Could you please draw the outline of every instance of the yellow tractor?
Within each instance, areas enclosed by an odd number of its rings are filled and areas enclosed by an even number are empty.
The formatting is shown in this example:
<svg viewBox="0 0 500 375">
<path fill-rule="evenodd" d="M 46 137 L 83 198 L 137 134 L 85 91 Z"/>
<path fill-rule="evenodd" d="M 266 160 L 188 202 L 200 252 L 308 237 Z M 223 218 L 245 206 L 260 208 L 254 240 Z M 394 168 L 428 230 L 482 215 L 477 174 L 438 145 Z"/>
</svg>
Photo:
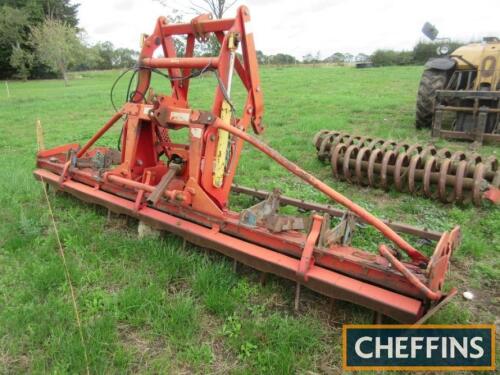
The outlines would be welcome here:
<svg viewBox="0 0 500 375">
<path fill-rule="evenodd" d="M 481 43 L 472 43 L 458 48 L 450 54 L 444 38 L 437 49 L 439 57 L 430 59 L 426 64 L 420 83 L 417 96 L 416 113 L 416 128 L 432 128 L 432 137 L 438 137 L 471 140 L 480 144 L 484 141 L 500 142 L 500 39 L 493 37 L 485 37 Z M 437 30 L 427 22 L 422 30 L 431 40 L 436 40 Z"/>
</svg>

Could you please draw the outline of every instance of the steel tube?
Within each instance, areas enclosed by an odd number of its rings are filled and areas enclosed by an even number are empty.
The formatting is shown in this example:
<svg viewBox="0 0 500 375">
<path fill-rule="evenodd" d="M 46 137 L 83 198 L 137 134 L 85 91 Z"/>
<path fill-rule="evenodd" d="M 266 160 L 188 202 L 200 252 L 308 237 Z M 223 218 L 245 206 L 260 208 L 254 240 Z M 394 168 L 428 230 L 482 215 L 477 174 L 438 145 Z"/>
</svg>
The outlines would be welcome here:
<svg viewBox="0 0 500 375">
<path fill-rule="evenodd" d="M 214 20 L 209 20 L 198 23 L 203 26 L 203 31 L 206 33 L 211 33 L 221 31 L 225 31 L 232 27 L 235 21 L 235 18 L 230 18 L 226 19 Z M 182 35 L 186 34 L 190 35 L 194 35 L 195 31 L 191 23 L 183 23 L 179 24 L 166 24 L 162 25 L 161 30 L 163 36 L 176 35 Z"/>
<path fill-rule="evenodd" d="M 420 290 L 431 300 L 437 300 L 441 298 L 442 294 L 439 292 L 434 292 L 427 287 L 398 260 L 385 245 L 381 244 L 379 248 L 380 254 L 386 258 L 393 266 L 395 268 L 405 276 L 410 283 Z"/>
<path fill-rule="evenodd" d="M 101 129 L 80 149 L 76 156 L 78 158 L 82 157 L 95 142 L 110 129 L 123 114 L 124 113 L 120 110 L 114 114 L 110 119 L 109 121 L 105 123 Z"/>
<path fill-rule="evenodd" d="M 155 68 L 177 68 L 200 69 L 204 69 L 209 68 L 216 69 L 219 63 L 218 58 L 214 57 L 194 57 L 190 58 L 186 57 L 187 58 L 144 58 L 142 61 L 142 65 L 146 67 Z"/>
</svg>

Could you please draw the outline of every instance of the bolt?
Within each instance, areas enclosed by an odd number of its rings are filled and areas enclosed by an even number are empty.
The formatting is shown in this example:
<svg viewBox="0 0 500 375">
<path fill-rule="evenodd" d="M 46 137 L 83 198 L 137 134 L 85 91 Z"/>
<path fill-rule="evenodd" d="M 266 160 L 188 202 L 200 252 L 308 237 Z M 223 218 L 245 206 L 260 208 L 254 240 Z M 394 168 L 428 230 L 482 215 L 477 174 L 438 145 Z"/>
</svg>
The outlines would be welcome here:
<svg viewBox="0 0 500 375">
<path fill-rule="evenodd" d="M 215 135 L 212 134 L 209 139 L 211 140 L 209 141 L 213 141 L 211 142 L 215 141 Z"/>
</svg>

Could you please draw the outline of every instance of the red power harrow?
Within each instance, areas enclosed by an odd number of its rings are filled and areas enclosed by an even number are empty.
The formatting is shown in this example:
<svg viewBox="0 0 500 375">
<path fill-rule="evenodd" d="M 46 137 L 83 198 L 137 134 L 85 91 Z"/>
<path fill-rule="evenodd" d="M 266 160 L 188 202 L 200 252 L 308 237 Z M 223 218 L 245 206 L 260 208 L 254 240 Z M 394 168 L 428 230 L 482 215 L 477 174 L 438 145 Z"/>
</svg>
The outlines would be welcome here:
<svg viewBox="0 0 500 375">
<path fill-rule="evenodd" d="M 156 228 L 172 232 L 195 244 L 216 250 L 254 268 L 290 279 L 332 298 L 353 302 L 402 322 L 421 321 L 447 301 L 455 291 L 445 294 L 442 289 L 450 258 L 459 240 L 459 228 L 442 234 L 431 258 L 424 255 L 396 233 L 390 223 L 380 220 L 330 187 L 285 158 L 247 132 L 250 124 L 257 135 L 262 132 L 263 101 L 249 12 L 246 7 L 239 7 L 235 18 L 214 20 L 208 15 L 202 15 L 185 24 L 169 24 L 164 17 L 159 17 L 153 34 L 145 36 L 137 67 L 138 77 L 137 85 L 128 102 L 84 145 L 70 144 L 38 152 L 36 178 L 83 200 L 99 204 L 119 213 L 130 215 Z M 238 213 L 228 210 L 228 202 L 236 169 L 244 142 L 249 143 L 291 172 L 347 209 L 337 226 L 331 227 L 330 213 L 313 212 L 309 217 L 281 215 L 278 208 L 283 202 L 278 191 L 269 194 L 265 200 Z M 188 104 L 190 78 L 208 71 L 214 72 L 218 82 L 211 111 L 191 109 Z M 375 227 L 390 243 L 380 245 L 378 255 L 349 246 L 357 219 Z M 121 151 L 93 146 L 101 136 L 123 117 Z M 231 101 L 231 81 L 234 73 L 240 79 L 246 91 L 246 100 L 238 117 Z M 194 57 L 195 42 L 204 43 L 213 34 L 220 43 L 220 54 L 214 57 Z M 149 88 L 151 73 L 160 71 L 169 76 L 171 95 L 156 94 Z M 169 133 L 186 127 L 189 132 L 189 144 L 176 144 L 171 141 Z M 182 57 L 177 57 L 173 37 L 186 35 L 186 48 Z M 164 57 L 153 57 L 158 48 L 162 49 Z"/>
</svg>

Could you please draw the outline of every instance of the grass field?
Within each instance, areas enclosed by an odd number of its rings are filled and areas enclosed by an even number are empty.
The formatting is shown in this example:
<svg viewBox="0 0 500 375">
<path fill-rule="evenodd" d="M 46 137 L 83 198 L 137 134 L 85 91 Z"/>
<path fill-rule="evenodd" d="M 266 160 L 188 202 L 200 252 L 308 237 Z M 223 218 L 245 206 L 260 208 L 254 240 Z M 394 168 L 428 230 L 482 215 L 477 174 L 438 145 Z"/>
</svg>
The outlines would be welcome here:
<svg viewBox="0 0 500 375">
<path fill-rule="evenodd" d="M 304 292 L 300 312 L 293 312 L 294 283 L 271 277 L 265 284 L 260 284 L 258 272 L 242 267 L 233 273 L 231 261 L 211 252 L 189 245 L 183 251 L 181 240 L 168 234 L 159 240 L 138 240 L 135 223 L 118 217 L 107 222 L 105 209 L 81 203 L 67 195 L 50 192 L 50 197 L 76 292 L 91 373 L 276 373 L 341 374 L 341 323 L 369 323 L 372 313 L 362 308 L 339 301 L 330 315 L 329 300 L 311 292 Z M 86 365 L 69 293 L 41 185 L 32 178 L 36 149 L 34 125 L 37 118 L 42 121 L 47 147 L 75 141 L 85 142 L 113 112 L 109 99 L 109 88 L 119 71 L 75 74 L 68 88 L 58 81 L 9 82 L 11 97 L 0 91 L 0 205 L 0 373 L 85 373 Z M 500 316 L 498 284 L 500 280 L 499 208 L 458 207 L 397 193 L 358 187 L 333 180 L 328 168 L 317 160 L 311 139 L 318 130 L 326 128 L 367 135 L 428 142 L 429 132 L 414 130 L 414 100 L 422 67 L 401 67 L 358 70 L 350 68 L 263 68 L 261 74 L 266 106 L 264 140 L 292 160 L 379 216 L 444 231 L 459 223 L 463 230 L 463 242 L 453 258 L 448 284 L 472 290 L 477 298 L 468 303 L 459 296 L 431 320 L 435 323 L 498 323 Z M 288 195 L 324 202 L 325 198 L 290 175 L 264 156 L 247 147 L 243 153 L 236 180 L 240 184 L 265 189 L 279 187 Z M 209 108 L 215 81 L 209 77 L 193 81 L 191 102 L 194 107 Z M 380 238 L 371 230 L 358 240 L 358 245 L 375 250 Z M 125 80 L 118 85 L 115 101 L 122 102 L 126 85 Z M 115 146 L 119 128 L 105 137 L 104 143 Z M 468 144 L 439 141 L 453 148 L 465 148 Z M 495 148 L 486 146 L 479 151 L 485 155 L 495 154 Z M 160 80 L 153 85 L 159 92 L 168 86 Z"/>
</svg>

